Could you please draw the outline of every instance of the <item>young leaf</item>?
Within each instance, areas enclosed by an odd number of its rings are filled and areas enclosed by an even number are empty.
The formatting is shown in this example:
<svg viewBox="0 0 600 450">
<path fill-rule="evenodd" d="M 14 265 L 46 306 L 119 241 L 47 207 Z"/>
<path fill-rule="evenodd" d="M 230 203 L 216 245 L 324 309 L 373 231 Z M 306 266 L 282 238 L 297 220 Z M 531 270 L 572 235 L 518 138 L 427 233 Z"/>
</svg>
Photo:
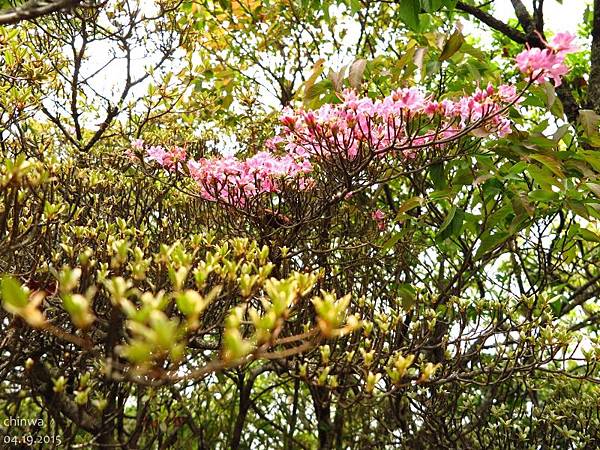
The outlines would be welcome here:
<svg viewBox="0 0 600 450">
<path fill-rule="evenodd" d="M 363 79 L 363 75 L 366 67 L 366 59 L 358 59 L 350 66 L 348 78 L 352 88 L 357 89 L 359 88 L 361 84 Z"/>
<path fill-rule="evenodd" d="M 27 306 L 28 302 L 28 295 L 26 291 L 21 286 L 19 282 L 12 277 L 8 276 L 4 276 L 1 281 L 1 290 L 3 303 L 4 302 L 16 308 L 23 308 Z"/>
<path fill-rule="evenodd" d="M 443 162 L 434 164 L 430 168 L 430 176 L 433 182 L 434 186 L 436 190 L 444 190 L 447 186 L 447 182 L 445 177 L 444 166 Z"/>
<path fill-rule="evenodd" d="M 465 41 L 463 35 L 459 30 L 455 30 L 453 34 L 450 37 L 445 43 L 442 52 L 439 57 L 439 61 L 445 61 L 449 59 L 458 52 L 462 45 Z"/>
</svg>

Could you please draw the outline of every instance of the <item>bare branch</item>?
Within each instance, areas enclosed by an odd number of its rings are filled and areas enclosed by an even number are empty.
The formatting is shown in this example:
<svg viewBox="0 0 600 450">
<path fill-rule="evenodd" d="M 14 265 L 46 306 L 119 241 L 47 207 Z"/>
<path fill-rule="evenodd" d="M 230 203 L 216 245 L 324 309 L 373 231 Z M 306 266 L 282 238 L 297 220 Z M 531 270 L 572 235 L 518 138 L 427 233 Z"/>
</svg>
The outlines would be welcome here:
<svg viewBox="0 0 600 450">
<path fill-rule="evenodd" d="M 588 100 L 595 111 L 600 111 L 600 0 L 594 0 L 594 6 L 592 32 L 591 61 L 591 66 L 589 80 Z"/>
<path fill-rule="evenodd" d="M 70 9 L 79 5 L 83 0 L 57 0 L 48 2 L 39 0 L 32 0 L 19 7 L 9 10 L 0 11 L 0 25 L 6 25 L 15 24 L 21 21 L 34 19 L 63 10 Z"/>
<path fill-rule="evenodd" d="M 456 8 L 473 16 L 492 28 L 502 33 L 517 43 L 524 44 L 527 42 L 527 38 L 526 34 L 497 19 L 493 16 L 475 6 L 470 5 L 461 1 L 457 1 Z"/>
<path fill-rule="evenodd" d="M 533 19 L 530 14 L 526 7 L 521 0 L 511 0 L 515 13 L 518 19 L 520 24 L 528 35 L 535 31 L 535 25 Z"/>
</svg>

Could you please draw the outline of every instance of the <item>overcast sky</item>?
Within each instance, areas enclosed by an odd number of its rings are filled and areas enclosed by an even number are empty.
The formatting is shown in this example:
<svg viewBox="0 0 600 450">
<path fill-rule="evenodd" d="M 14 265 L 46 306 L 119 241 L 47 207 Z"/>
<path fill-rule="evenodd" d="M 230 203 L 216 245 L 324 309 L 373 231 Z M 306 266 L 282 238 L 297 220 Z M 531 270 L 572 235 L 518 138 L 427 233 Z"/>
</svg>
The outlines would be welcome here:
<svg viewBox="0 0 600 450">
<path fill-rule="evenodd" d="M 547 0 L 544 3 L 544 12 L 546 27 L 547 30 L 558 31 L 568 31 L 575 32 L 582 19 L 585 8 L 590 2 L 586 0 L 563 0 L 562 5 L 555 0 Z M 515 17 L 513 8 L 510 0 L 494 0 L 495 15 L 499 19 L 505 21 L 511 17 Z M 531 12 L 533 11 L 532 4 L 532 0 L 523 0 Z"/>
</svg>

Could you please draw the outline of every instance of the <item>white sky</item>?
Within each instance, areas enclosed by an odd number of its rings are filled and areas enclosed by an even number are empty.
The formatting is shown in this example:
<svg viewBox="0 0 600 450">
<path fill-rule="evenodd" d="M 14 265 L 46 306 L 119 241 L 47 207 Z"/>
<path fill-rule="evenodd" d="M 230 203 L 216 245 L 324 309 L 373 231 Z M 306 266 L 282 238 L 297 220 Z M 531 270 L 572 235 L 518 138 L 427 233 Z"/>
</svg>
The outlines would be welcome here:
<svg viewBox="0 0 600 450">
<path fill-rule="evenodd" d="M 575 32 L 582 19 L 585 8 L 591 1 L 583 0 L 563 0 L 562 5 L 555 0 L 547 0 L 544 4 L 544 12 L 546 27 L 547 30 L 557 31 L 568 31 Z M 495 0 L 494 5 L 496 18 L 505 21 L 509 18 L 514 16 L 514 11 L 510 0 Z M 533 11 L 532 4 L 532 0 L 523 0 L 530 12 Z"/>
</svg>

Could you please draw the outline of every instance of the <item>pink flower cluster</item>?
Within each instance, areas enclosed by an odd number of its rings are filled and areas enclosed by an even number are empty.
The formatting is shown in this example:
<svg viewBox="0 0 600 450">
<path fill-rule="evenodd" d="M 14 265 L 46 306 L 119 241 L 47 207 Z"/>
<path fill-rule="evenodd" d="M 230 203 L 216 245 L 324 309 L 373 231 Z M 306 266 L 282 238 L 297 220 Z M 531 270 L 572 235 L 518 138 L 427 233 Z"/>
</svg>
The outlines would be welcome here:
<svg viewBox="0 0 600 450">
<path fill-rule="evenodd" d="M 296 180 L 298 188 L 303 189 L 309 187 L 311 181 L 303 176 L 312 171 L 313 167 L 309 159 L 291 155 L 277 156 L 269 152 L 260 152 L 246 160 L 240 160 L 234 157 L 212 158 L 203 158 L 197 161 L 187 157 L 186 149 L 176 146 L 168 148 L 160 146 L 147 146 L 141 139 L 132 142 L 132 147 L 124 152 L 131 160 L 137 160 L 136 152 L 144 154 L 146 162 L 154 161 L 164 168 L 171 172 L 177 172 L 189 175 L 198 185 L 201 197 L 211 201 L 220 200 L 236 206 L 243 206 L 248 199 L 263 193 L 278 192 L 286 181 Z"/>
<path fill-rule="evenodd" d="M 331 158 L 355 160 L 360 154 L 366 158 L 370 155 L 413 158 L 419 150 L 429 146 L 441 146 L 461 136 L 465 130 L 480 136 L 482 131 L 504 135 L 510 132 L 510 122 L 504 115 L 504 107 L 518 98 L 514 87 L 502 86 L 498 89 L 488 86 L 458 100 L 434 101 L 415 88 L 400 89 L 381 100 L 373 100 L 367 97 L 359 98 L 353 90 L 344 92 L 342 103 L 334 105 L 327 104 L 315 111 L 287 110 L 280 119 L 284 127 L 281 133 L 267 142 L 267 147 L 274 152 L 282 149 L 284 156 L 265 151 L 243 160 L 232 157 L 194 160 L 187 158 L 186 149 L 179 147 L 145 146 L 139 139 L 131 144 L 135 151 L 145 151 L 146 161 L 154 161 L 169 171 L 186 171 L 197 183 L 202 197 L 211 201 L 219 200 L 242 207 L 248 199 L 264 193 L 279 192 L 285 181 L 296 180 L 299 189 L 304 189 L 312 184 L 308 176 L 315 164 Z"/>
<path fill-rule="evenodd" d="M 239 160 L 233 157 L 193 160 L 187 162 L 190 176 L 198 183 L 202 197 L 208 200 L 214 201 L 220 199 L 228 203 L 243 205 L 246 199 L 264 193 L 280 191 L 282 182 L 292 179 L 299 179 L 299 187 L 303 189 L 306 185 L 302 175 L 312 172 L 312 166 L 309 160 L 288 155 L 279 157 L 267 152 L 261 152 L 245 160 Z"/>
<path fill-rule="evenodd" d="M 162 166 L 170 170 L 174 170 L 184 162 L 185 162 L 187 156 L 186 149 L 176 146 L 166 149 L 161 146 L 152 146 L 147 149 L 147 161 L 155 161 Z"/>
<path fill-rule="evenodd" d="M 510 132 L 510 122 L 505 113 L 507 105 L 517 100 L 516 88 L 504 85 L 497 89 L 490 85 L 484 89 L 477 89 L 474 94 L 453 101 L 448 99 L 437 101 L 426 95 L 416 88 L 403 88 L 380 100 L 374 100 L 368 97 L 359 98 L 354 91 L 345 91 L 339 104 L 326 104 L 314 111 L 295 110 L 287 109 L 281 119 L 284 131 L 266 144 L 274 150 L 282 145 L 287 153 L 315 159 L 342 158 L 352 160 L 361 154 L 391 155 L 398 157 L 412 157 L 418 149 L 430 146 L 443 145 L 469 132 L 478 136 L 495 133 L 502 137 Z"/>
<path fill-rule="evenodd" d="M 518 67 L 521 72 L 533 78 L 538 83 L 547 81 L 552 79 L 556 87 L 562 85 L 562 77 L 569 71 L 564 61 L 567 54 L 576 51 L 578 47 L 573 44 L 575 37 L 569 33 L 563 32 L 555 35 L 549 43 L 546 43 L 547 48 L 543 49 L 537 48 L 532 48 L 522 51 L 516 58 L 516 62 Z"/>
<path fill-rule="evenodd" d="M 141 139 L 132 143 L 132 149 L 139 154 L 145 152 L 146 161 L 154 161 L 171 172 L 187 173 L 198 184 L 201 196 L 209 201 L 222 201 L 235 206 L 247 205 L 247 200 L 263 193 L 280 192 L 286 183 L 293 180 L 297 189 L 306 189 L 315 184 L 310 175 L 316 166 L 339 167 L 356 163 L 359 169 L 374 156 L 394 160 L 410 160 L 426 149 L 440 149 L 468 134 L 483 137 L 493 134 L 504 136 L 511 132 L 511 123 L 507 116 L 508 107 L 521 100 L 514 86 L 504 85 L 498 87 L 488 86 L 455 100 L 447 99 L 437 100 L 416 88 L 402 88 L 379 100 L 359 96 L 353 91 L 344 91 L 338 104 L 326 104 L 314 111 L 286 109 L 281 117 L 282 131 L 265 144 L 268 149 L 244 160 L 233 157 L 194 160 L 188 158 L 185 148 L 177 147 L 145 146 Z M 568 33 L 559 33 L 547 45 L 546 49 L 527 49 L 517 56 L 516 63 L 520 70 L 538 82 L 552 79 L 558 86 L 567 70 L 564 60 L 566 54 L 575 51 L 574 37 Z M 372 214 L 380 229 L 385 228 L 385 216 L 380 210 Z"/>
</svg>

